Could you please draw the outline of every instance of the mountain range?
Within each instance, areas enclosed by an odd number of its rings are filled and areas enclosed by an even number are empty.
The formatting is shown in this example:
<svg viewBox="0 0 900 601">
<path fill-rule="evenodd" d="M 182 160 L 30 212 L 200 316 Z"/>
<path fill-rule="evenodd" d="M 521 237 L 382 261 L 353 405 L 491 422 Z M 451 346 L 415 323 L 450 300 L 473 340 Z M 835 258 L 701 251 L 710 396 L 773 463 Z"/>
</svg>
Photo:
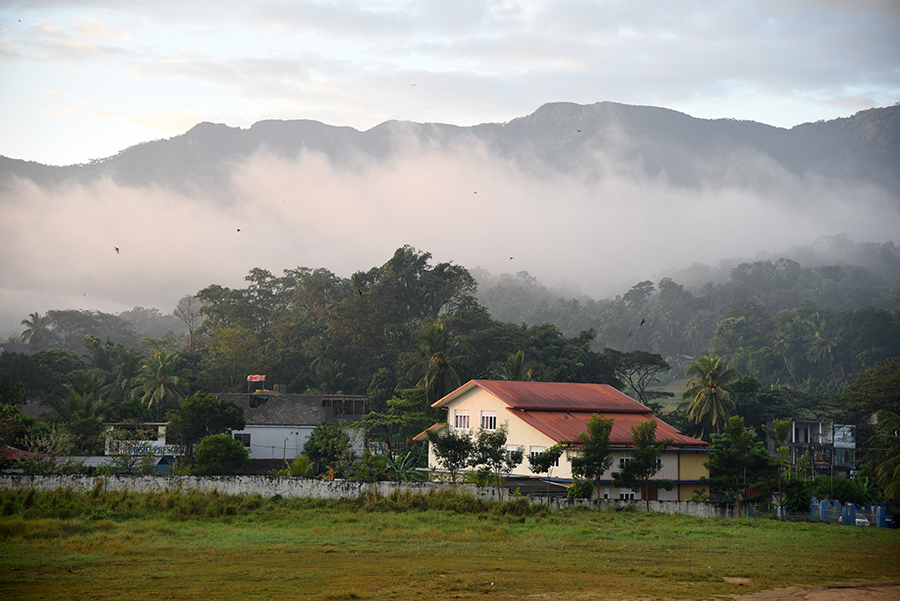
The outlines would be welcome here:
<svg viewBox="0 0 900 601">
<path fill-rule="evenodd" d="M 83 183 L 105 177 L 123 186 L 159 185 L 180 190 L 217 185 L 226 180 L 232 166 L 261 151 L 288 159 L 302 153 L 322 153 L 335 165 L 350 166 L 361 161 L 387 161 L 415 145 L 419 152 L 480 145 L 488 152 L 531 169 L 597 178 L 609 175 L 627 175 L 665 181 L 669 185 L 695 187 L 710 185 L 764 187 L 766 175 L 773 166 L 790 175 L 879 186 L 900 201 L 900 106 L 869 109 L 844 118 L 799 125 L 787 129 L 736 119 L 700 119 L 669 109 L 601 102 L 595 104 L 551 103 L 526 116 L 504 123 L 490 123 L 467 127 L 439 124 L 389 121 L 365 131 L 308 120 L 265 120 L 244 129 L 205 122 L 176 137 L 143 143 L 86 164 L 52 166 L 0 156 L 0 181 L 14 175 L 48 187 L 71 179 Z"/>
</svg>

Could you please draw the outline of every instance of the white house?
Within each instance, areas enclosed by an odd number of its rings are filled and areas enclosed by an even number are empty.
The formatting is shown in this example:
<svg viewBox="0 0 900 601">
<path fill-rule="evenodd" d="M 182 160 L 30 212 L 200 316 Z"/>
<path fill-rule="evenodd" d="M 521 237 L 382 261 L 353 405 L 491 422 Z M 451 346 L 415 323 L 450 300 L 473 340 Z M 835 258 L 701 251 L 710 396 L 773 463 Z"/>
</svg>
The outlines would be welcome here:
<svg viewBox="0 0 900 601">
<path fill-rule="evenodd" d="M 272 391 L 260 390 L 249 394 L 223 393 L 214 396 L 232 401 L 244 408 L 245 429 L 232 431 L 233 438 L 241 441 L 248 450 L 250 459 L 282 459 L 291 461 L 301 454 L 304 446 L 314 428 L 323 422 L 356 422 L 362 418 L 366 410 L 367 397 L 352 395 L 316 395 L 282 394 Z M 351 434 L 354 454 L 362 454 L 362 437 Z"/>
<path fill-rule="evenodd" d="M 695 495 L 694 491 L 702 487 L 701 478 L 709 474 L 703 463 L 708 460 L 708 443 L 681 434 L 678 430 L 654 416 L 651 409 L 610 386 L 598 384 L 472 380 L 433 404 L 448 411 L 446 423 L 436 424 L 431 430 L 450 428 L 472 432 L 480 428 L 492 430 L 505 423 L 508 428 L 508 450 L 522 449 L 526 455 L 539 453 L 558 443 L 566 443 L 568 448 L 549 476 L 555 480 L 572 481 L 571 458 L 577 454 L 580 434 L 587 431 L 587 423 L 595 413 L 614 421 L 610 442 L 613 452 L 613 468 L 601 479 L 601 489 L 606 498 L 640 498 L 639 492 L 615 488 L 611 484 L 611 473 L 628 460 L 631 446 L 631 426 L 651 420 L 657 421 L 657 440 L 672 439 L 672 443 L 662 456 L 662 469 L 656 477 L 673 481 L 676 487 L 671 491 L 653 489 L 650 493 L 651 500 L 686 500 Z M 511 474 L 522 476 L 533 476 L 526 458 Z M 439 471 L 439 465 L 429 443 L 429 468 Z M 415 440 L 428 440 L 423 431 Z"/>
</svg>

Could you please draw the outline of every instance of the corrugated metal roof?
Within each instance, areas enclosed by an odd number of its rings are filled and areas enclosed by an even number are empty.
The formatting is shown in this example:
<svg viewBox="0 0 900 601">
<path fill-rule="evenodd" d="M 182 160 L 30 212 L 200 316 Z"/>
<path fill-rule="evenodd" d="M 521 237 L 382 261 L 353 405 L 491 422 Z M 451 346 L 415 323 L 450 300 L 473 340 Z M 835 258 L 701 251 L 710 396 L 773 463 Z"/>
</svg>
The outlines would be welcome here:
<svg viewBox="0 0 900 601">
<path fill-rule="evenodd" d="M 315 395 L 283 394 L 271 396 L 261 394 L 231 393 L 222 393 L 214 395 L 219 398 L 230 400 L 244 409 L 244 420 L 248 426 L 315 426 L 324 421 L 333 421 L 337 419 L 345 421 L 358 421 L 362 414 L 336 415 L 330 407 L 323 407 L 323 400 L 329 400 L 332 404 L 335 400 L 346 399 L 355 401 L 366 397 L 350 395 Z"/>
<path fill-rule="evenodd" d="M 528 382 L 484 380 L 472 380 L 444 397 L 432 406 L 439 407 L 444 406 L 462 394 L 476 386 L 486 390 L 514 409 L 538 410 L 560 410 L 617 413 L 652 413 L 651 409 L 609 385 L 584 383 Z"/>
<path fill-rule="evenodd" d="M 652 420 L 657 421 L 656 440 L 673 439 L 673 447 L 707 447 L 708 443 L 682 434 L 672 426 L 648 413 L 577 412 L 541 411 L 524 411 L 508 409 L 513 414 L 557 442 L 572 442 L 577 444 L 581 434 L 587 431 L 587 422 L 597 413 L 614 421 L 609 444 L 631 446 L 632 442 L 631 426 Z"/>
</svg>

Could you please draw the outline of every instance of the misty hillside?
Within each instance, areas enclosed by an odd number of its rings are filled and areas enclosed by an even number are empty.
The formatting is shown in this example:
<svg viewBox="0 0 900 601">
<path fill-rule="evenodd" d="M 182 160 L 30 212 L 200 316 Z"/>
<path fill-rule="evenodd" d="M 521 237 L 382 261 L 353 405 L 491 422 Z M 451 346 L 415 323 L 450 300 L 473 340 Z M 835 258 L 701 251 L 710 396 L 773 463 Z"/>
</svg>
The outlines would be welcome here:
<svg viewBox="0 0 900 601">
<path fill-rule="evenodd" d="M 612 174 L 659 180 L 675 186 L 743 186 L 766 189 L 773 165 L 790 175 L 875 184 L 900 197 L 900 106 L 862 111 L 850 117 L 782 129 L 750 121 L 699 119 L 668 109 L 602 102 L 591 105 L 556 103 L 544 105 L 530 115 L 502 124 L 484 124 L 472 127 L 390 121 L 363 132 L 347 127 L 336 127 L 309 120 L 261 121 L 246 129 L 204 122 L 177 137 L 144 143 L 87 164 L 57 167 L 0 157 L 0 179 L 12 176 L 29 179 L 40 185 L 50 185 L 71 179 L 84 182 L 107 176 L 120 185 L 158 185 L 183 190 L 220 184 L 226 180 L 233 165 L 260 151 L 291 159 L 303 152 L 323 153 L 334 165 L 349 166 L 362 161 L 386 161 L 415 144 L 423 151 L 482 145 L 488 152 L 537 172 L 582 173 L 597 178 Z"/>
</svg>

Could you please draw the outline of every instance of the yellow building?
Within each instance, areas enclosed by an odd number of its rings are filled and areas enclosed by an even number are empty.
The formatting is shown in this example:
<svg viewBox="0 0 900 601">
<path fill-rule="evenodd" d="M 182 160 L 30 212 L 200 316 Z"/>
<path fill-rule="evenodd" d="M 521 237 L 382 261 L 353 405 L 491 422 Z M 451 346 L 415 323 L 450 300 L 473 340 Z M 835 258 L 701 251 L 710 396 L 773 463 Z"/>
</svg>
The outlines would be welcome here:
<svg viewBox="0 0 900 601">
<path fill-rule="evenodd" d="M 432 427 L 433 431 L 449 428 L 473 432 L 480 428 L 491 430 L 505 424 L 508 429 L 507 446 L 509 450 L 522 449 L 526 456 L 539 453 L 558 443 L 567 443 L 567 449 L 549 475 L 552 480 L 572 481 L 571 458 L 577 454 L 580 434 L 587 431 L 587 422 L 595 413 L 614 421 L 609 443 L 613 451 L 613 467 L 602 477 L 600 489 L 605 498 L 640 498 L 640 492 L 615 488 L 611 483 L 611 473 L 630 457 L 631 441 L 631 426 L 655 419 L 657 440 L 672 439 L 672 443 L 662 455 L 662 468 L 655 478 L 670 480 L 676 484 L 672 491 L 651 489 L 650 500 L 686 500 L 694 496 L 694 490 L 702 487 L 701 478 L 709 474 L 703 464 L 708 460 L 708 443 L 681 434 L 678 430 L 654 416 L 652 410 L 611 386 L 599 384 L 472 380 L 433 404 L 447 411 L 447 421 Z M 519 476 L 533 476 L 526 458 L 511 474 Z M 439 465 L 429 444 L 429 468 L 439 471 Z M 416 440 L 427 440 L 426 433 L 421 433 Z"/>
</svg>

